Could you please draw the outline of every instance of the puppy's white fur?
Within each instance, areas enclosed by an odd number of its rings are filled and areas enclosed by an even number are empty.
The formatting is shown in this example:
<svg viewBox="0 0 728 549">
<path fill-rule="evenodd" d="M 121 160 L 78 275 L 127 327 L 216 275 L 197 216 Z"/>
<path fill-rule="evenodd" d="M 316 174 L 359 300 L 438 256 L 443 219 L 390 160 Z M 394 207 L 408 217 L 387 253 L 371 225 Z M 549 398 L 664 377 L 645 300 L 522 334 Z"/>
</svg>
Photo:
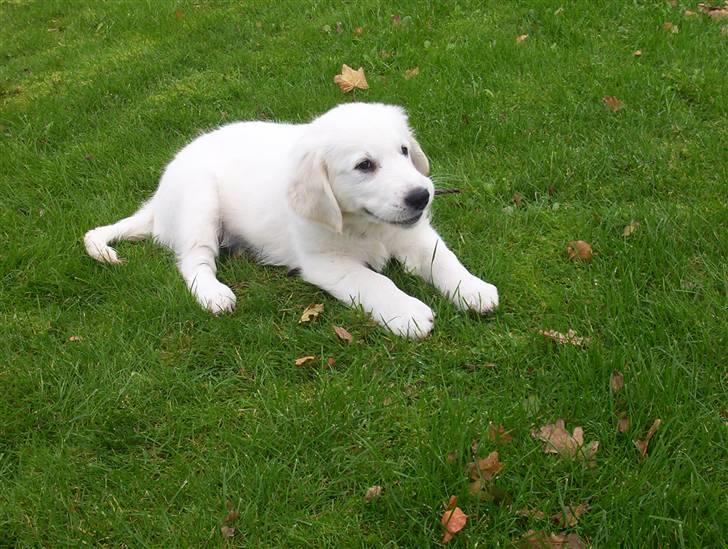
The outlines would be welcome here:
<svg viewBox="0 0 728 549">
<path fill-rule="evenodd" d="M 410 130 L 404 110 L 391 105 L 354 103 L 336 107 L 306 125 L 240 121 L 200 136 L 181 150 L 165 170 L 156 193 L 135 214 L 116 223 L 91 230 L 83 238 L 88 255 L 107 264 L 121 262 L 110 242 L 151 237 L 175 251 L 179 270 L 198 302 L 213 313 L 233 311 L 236 298 L 231 289 L 216 279 L 216 260 L 221 246 L 244 246 L 261 262 L 300 270 L 301 276 L 349 305 L 361 305 L 375 320 L 396 334 L 413 338 L 424 337 L 434 328 L 434 314 L 428 306 L 398 289 L 392 281 L 378 272 L 394 257 L 410 271 L 429 281 L 461 308 L 485 313 L 498 306 L 497 288 L 468 273 L 430 225 L 429 208 L 434 191 L 429 175 L 429 162 Z"/>
</svg>

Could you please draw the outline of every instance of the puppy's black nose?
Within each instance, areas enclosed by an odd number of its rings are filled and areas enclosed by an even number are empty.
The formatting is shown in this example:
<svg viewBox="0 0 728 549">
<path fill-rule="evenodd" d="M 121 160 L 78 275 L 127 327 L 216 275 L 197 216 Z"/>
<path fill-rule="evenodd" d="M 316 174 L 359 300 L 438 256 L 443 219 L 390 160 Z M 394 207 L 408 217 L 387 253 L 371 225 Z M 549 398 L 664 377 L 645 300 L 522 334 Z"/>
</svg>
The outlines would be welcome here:
<svg viewBox="0 0 728 549">
<path fill-rule="evenodd" d="M 419 210 L 423 210 L 427 206 L 430 196 L 429 191 L 425 188 L 418 188 L 407 193 L 404 198 L 404 203 L 411 208 Z"/>
</svg>

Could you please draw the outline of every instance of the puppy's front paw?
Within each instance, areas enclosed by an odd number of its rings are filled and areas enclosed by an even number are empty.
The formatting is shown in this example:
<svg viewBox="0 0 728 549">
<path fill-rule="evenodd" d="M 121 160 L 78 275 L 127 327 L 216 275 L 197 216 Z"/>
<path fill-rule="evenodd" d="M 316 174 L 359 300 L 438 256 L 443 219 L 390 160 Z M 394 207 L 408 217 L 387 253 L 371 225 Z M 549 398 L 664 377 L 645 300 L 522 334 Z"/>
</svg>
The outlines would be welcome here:
<svg viewBox="0 0 728 549">
<path fill-rule="evenodd" d="M 206 309 L 214 314 L 226 313 L 234 310 L 236 302 L 236 296 L 230 288 L 223 284 L 217 281 L 211 281 L 204 284 L 196 285 L 193 291 L 198 302 Z"/>
<path fill-rule="evenodd" d="M 490 312 L 497 308 L 499 303 L 498 291 L 496 286 L 485 282 L 474 276 L 469 279 L 461 281 L 457 289 L 453 294 L 452 299 L 456 306 L 463 310 L 472 310 L 482 314 Z"/>
<path fill-rule="evenodd" d="M 400 304 L 399 310 L 389 313 L 381 313 L 377 319 L 382 324 L 392 332 L 399 336 L 411 339 L 421 339 L 429 335 L 434 327 L 434 312 L 426 305 L 415 298 L 410 298 L 404 303 Z"/>
</svg>

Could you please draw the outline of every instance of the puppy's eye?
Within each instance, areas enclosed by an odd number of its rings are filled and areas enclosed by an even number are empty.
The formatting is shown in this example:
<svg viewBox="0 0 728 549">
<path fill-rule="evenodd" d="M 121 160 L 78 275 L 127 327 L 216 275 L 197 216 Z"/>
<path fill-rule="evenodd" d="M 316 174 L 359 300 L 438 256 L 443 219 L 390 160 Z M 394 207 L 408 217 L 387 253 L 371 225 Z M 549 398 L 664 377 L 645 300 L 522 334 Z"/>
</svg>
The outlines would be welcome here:
<svg viewBox="0 0 728 549">
<path fill-rule="evenodd" d="M 402 146 L 401 148 L 401 152 L 404 156 L 408 156 L 408 152 L 409 152 L 407 147 L 406 146 Z"/>
<path fill-rule="evenodd" d="M 366 172 L 370 172 L 375 170 L 375 166 L 374 162 L 368 159 L 365 159 L 356 165 L 355 168 L 360 171 Z"/>
</svg>

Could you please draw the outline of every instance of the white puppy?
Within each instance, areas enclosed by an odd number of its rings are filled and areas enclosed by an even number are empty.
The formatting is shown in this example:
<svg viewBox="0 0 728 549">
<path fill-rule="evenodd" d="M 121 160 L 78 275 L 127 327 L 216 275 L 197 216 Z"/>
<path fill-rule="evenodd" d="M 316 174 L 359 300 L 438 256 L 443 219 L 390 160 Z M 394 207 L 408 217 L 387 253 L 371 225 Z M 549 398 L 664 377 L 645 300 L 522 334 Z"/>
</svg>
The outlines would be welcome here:
<svg viewBox="0 0 728 549">
<path fill-rule="evenodd" d="M 221 246 L 243 246 L 262 262 L 298 270 L 303 278 L 349 305 L 362 306 L 375 320 L 398 335 L 416 338 L 427 336 L 434 327 L 434 314 L 426 304 L 400 290 L 390 279 L 379 273 L 391 257 L 399 260 L 406 269 L 433 284 L 459 307 L 485 313 L 498 306 L 498 289 L 469 273 L 429 224 L 429 208 L 434 190 L 429 174 L 429 162 L 409 128 L 405 112 L 399 107 L 380 104 L 355 103 L 340 105 L 305 125 L 258 122 L 237 122 L 200 136 L 180 151 L 165 170 L 156 193 L 135 214 L 116 223 L 91 230 L 83 238 L 88 255 L 107 264 L 121 262 L 110 242 L 151 237 L 175 251 L 179 269 L 197 302 L 214 313 L 233 311 L 236 299 L 231 289 L 216 278 L 216 260 Z"/>
</svg>

